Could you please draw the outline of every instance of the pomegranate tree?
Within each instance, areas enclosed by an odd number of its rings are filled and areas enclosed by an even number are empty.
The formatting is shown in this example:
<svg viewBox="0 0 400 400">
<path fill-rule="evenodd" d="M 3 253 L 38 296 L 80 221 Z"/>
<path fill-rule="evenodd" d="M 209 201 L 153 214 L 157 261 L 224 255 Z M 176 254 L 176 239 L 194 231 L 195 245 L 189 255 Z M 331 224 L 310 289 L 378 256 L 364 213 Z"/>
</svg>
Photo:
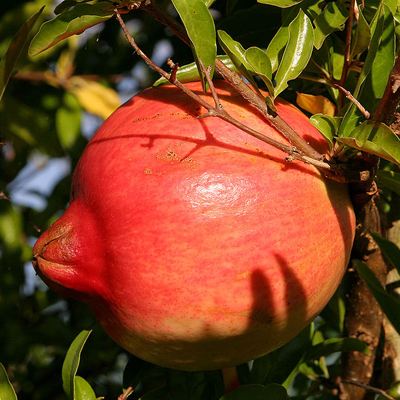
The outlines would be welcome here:
<svg viewBox="0 0 400 400">
<path fill-rule="evenodd" d="M 174 86 L 147 89 L 134 97 L 116 111 L 102 126 L 87 146 L 74 173 L 70 205 L 60 219 L 41 236 L 34 248 L 34 267 L 42 279 L 55 291 L 87 303 L 101 325 L 116 342 L 136 356 L 159 365 L 182 370 L 207 370 L 236 365 L 266 354 L 290 340 L 316 317 L 337 289 L 348 262 L 354 236 L 355 220 L 346 185 L 325 179 L 315 167 L 296 161 L 288 162 L 285 154 L 218 118 L 196 118 L 207 112 Z M 226 110 L 239 121 L 281 142 L 286 140 L 226 83 L 216 82 L 217 93 Z M 330 148 L 305 115 L 289 103 L 277 101 L 278 114 L 319 152 L 326 153 Z M 189 88 L 205 99 L 199 82 L 187 84 Z"/>
</svg>

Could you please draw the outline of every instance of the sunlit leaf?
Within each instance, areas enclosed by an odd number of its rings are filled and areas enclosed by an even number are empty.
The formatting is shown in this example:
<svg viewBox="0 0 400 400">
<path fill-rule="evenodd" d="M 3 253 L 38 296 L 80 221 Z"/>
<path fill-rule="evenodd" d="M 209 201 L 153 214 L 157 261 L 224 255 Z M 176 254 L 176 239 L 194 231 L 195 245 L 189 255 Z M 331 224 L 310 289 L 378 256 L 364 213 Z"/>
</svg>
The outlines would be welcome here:
<svg viewBox="0 0 400 400">
<path fill-rule="evenodd" d="M 314 44 L 317 49 L 321 47 L 326 37 L 335 31 L 344 29 L 344 25 L 348 17 L 348 11 L 338 2 L 329 2 L 322 12 L 317 16 L 313 22 L 315 26 L 314 35 Z"/>
<path fill-rule="evenodd" d="M 400 250 L 398 246 L 394 243 L 393 242 L 382 237 L 375 232 L 371 232 L 371 234 L 374 239 L 379 246 L 382 252 L 383 252 L 385 256 L 394 268 L 396 268 L 400 275 Z"/>
<path fill-rule="evenodd" d="M 79 376 L 75 376 L 75 400 L 96 400 L 96 396 L 95 393 L 93 389 L 87 381 L 83 378 Z"/>
<path fill-rule="evenodd" d="M 273 97 L 274 94 L 274 87 L 272 83 L 272 72 L 271 63 L 268 56 L 264 51 L 257 47 L 251 47 L 245 51 L 245 58 L 255 74 L 257 74 L 263 81 L 266 85 L 269 92 Z"/>
<path fill-rule="evenodd" d="M 76 374 L 80 361 L 80 356 L 83 348 L 92 330 L 83 330 L 74 340 L 69 348 L 63 364 L 62 371 L 63 388 L 69 400 L 77 400 L 75 391 L 76 389 Z"/>
<path fill-rule="evenodd" d="M 183 66 L 178 69 L 176 76 L 179 81 L 183 83 L 201 80 L 197 66 L 195 62 L 188 64 Z M 234 71 L 239 72 L 235 66 L 231 60 L 228 56 L 217 56 L 217 58 L 223 62 L 228 68 Z M 167 79 L 162 77 L 157 80 L 152 86 L 158 86 L 170 83 Z"/>
<path fill-rule="evenodd" d="M 103 85 L 98 82 L 89 80 L 78 76 L 74 76 L 69 81 L 69 88 L 71 92 L 75 94 L 84 110 L 88 112 L 99 116 L 104 119 L 105 119 L 121 105 L 121 99 L 116 91 Z"/>
<path fill-rule="evenodd" d="M 297 4 L 301 2 L 303 0 L 256 0 L 260 3 L 266 4 L 279 7 L 281 8 L 285 8 L 290 7 Z"/>
<path fill-rule="evenodd" d="M 382 285 L 378 279 L 370 269 L 362 262 L 358 260 L 353 260 L 353 263 L 357 270 L 360 276 L 364 279 L 376 300 L 387 317 L 392 324 L 396 331 L 400 333 L 400 302 L 396 298 L 392 296 L 384 289 Z"/>
<path fill-rule="evenodd" d="M 29 54 L 32 56 L 36 55 L 50 48 L 61 41 L 75 34 L 78 34 L 83 32 L 90 27 L 98 24 L 107 20 L 113 16 L 113 11 L 103 8 L 101 5 L 108 4 L 106 1 L 94 4 L 78 4 L 71 10 L 65 11 L 60 14 L 51 20 L 44 23 L 37 34 L 32 41 L 29 50 Z"/>
<path fill-rule="evenodd" d="M 359 125 L 351 132 L 349 136 L 337 138 L 339 141 L 357 149 L 371 153 L 397 164 L 400 164 L 400 141 L 396 134 L 389 127 L 382 123 L 379 123 L 369 120 Z"/>
<path fill-rule="evenodd" d="M 301 93 L 297 92 L 297 96 L 296 101 L 299 106 L 305 110 L 313 114 L 317 114 L 321 113 L 333 117 L 336 113 L 336 108 L 334 104 L 327 98 L 321 95 L 313 95 Z"/>
<path fill-rule="evenodd" d="M 317 114 L 310 117 L 310 123 L 315 126 L 329 143 L 332 148 L 333 144 L 333 139 L 337 134 L 337 133 L 341 120 L 340 118 L 334 118 L 327 115 Z"/>
<path fill-rule="evenodd" d="M 0 400 L 17 400 L 17 397 L 13 387 L 9 380 L 8 376 L 4 367 L 0 362 Z"/>
<path fill-rule="evenodd" d="M 240 74 L 244 75 L 249 81 L 256 85 L 253 79 L 252 74 L 252 69 L 246 59 L 245 54 L 245 50 L 242 45 L 238 42 L 232 39 L 232 37 L 224 31 L 218 30 L 218 36 L 220 45 L 236 67 Z"/>
<path fill-rule="evenodd" d="M 297 78 L 307 65 L 311 56 L 313 48 L 313 32 L 312 23 L 304 12 L 300 10 L 296 18 L 289 26 L 289 39 L 275 77 L 276 82 L 276 86 L 274 95 L 277 96 L 288 86 L 288 81 Z"/>
<path fill-rule="evenodd" d="M 44 8 L 43 7 L 27 21 L 23 24 L 17 33 L 14 37 L 7 51 L 0 61 L 0 101 L 1 101 L 5 90 L 8 83 L 14 71 L 15 66 L 19 58 L 28 39 L 29 35 L 37 20 Z"/>
<path fill-rule="evenodd" d="M 200 66 L 199 61 L 200 59 L 206 68 L 211 67 L 210 75 L 213 76 L 215 65 L 215 60 L 217 52 L 215 27 L 213 19 L 209 11 L 207 6 L 203 0 L 172 0 L 173 3 L 185 27 L 190 40 L 192 44 L 192 48 L 197 65 L 201 76 L 202 76 L 203 87 L 205 90 L 207 86 L 205 77 L 203 71 Z"/>
</svg>

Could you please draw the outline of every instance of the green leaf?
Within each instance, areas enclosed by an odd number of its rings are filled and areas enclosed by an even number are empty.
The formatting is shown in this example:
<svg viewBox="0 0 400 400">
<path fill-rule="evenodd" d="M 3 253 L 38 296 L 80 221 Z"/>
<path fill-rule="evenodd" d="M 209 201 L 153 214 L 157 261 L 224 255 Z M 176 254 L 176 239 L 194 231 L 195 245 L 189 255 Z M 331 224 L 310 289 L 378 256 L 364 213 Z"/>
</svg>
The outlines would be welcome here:
<svg viewBox="0 0 400 400">
<path fill-rule="evenodd" d="M 287 44 L 289 36 L 288 27 L 286 26 L 281 26 L 277 32 L 270 42 L 267 48 L 266 53 L 270 60 L 272 72 L 275 72 L 278 68 L 281 59 L 284 52 L 285 47 Z"/>
<path fill-rule="evenodd" d="M 310 59 L 312 53 L 314 40 L 312 24 L 307 15 L 301 10 L 300 10 L 296 18 L 289 26 L 289 39 L 275 77 L 276 82 L 275 97 L 279 95 L 288 85 L 288 81 L 297 78 L 307 65 Z"/>
<path fill-rule="evenodd" d="M 17 400 L 17 397 L 13 387 L 10 382 L 5 369 L 3 365 L 0 362 L 0 400 Z"/>
<path fill-rule="evenodd" d="M 379 170 L 377 173 L 377 183 L 391 190 L 400 196 L 400 173 L 392 171 L 383 170 Z"/>
<path fill-rule="evenodd" d="M 250 385 L 244 385 L 225 395 L 220 398 L 220 400 L 241 400 L 245 399 L 258 400 L 285 400 L 289 399 L 286 389 L 282 386 L 277 384 L 271 384 L 266 386 L 255 384 Z"/>
<path fill-rule="evenodd" d="M 324 137 L 329 143 L 332 149 L 333 144 L 333 140 L 336 135 L 340 125 L 341 119 L 337 117 L 332 117 L 327 115 L 319 114 L 314 114 L 310 119 L 310 123 L 317 128 Z"/>
<path fill-rule="evenodd" d="M 90 0 L 65 0 L 58 4 L 57 6 L 54 10 L 54 13 L 57 15 L 71 8 L 80 3 L 86 3 L 92 1 Z"/>
<path fill-rule="evenodd" d="M 272 83 L 272 72 L 271 63 L 267 55 L 264 51 L 257 47 L 251 47 L 245 51 L 245 58 L 255 74 L 257 74 L 263 81 L 266 85 L 269 92 L 272 97 L 274 94 L 274 87 Z"/>
<path fill-rule="evenodd" d="M 177 72 L 176 76 L 179 81 L 183 83 L 201 80 L 197 66 L 195 62 L 194 62 L 181 67 L 180 66 Z M 225 55 L 222 56 L 217 56 L 217 58 L 223 62 L 228 68 L 234 71 L 239 72 L 229 57 Z M 171 83 L 165 78 L 160 78 L 152 85 L 156 87 L 161 85 Z"/>
<path fill-rule="evenodd" d="M 0 61 L 0 103 L 8 83 L 14 71 L 15 66 L 19 58 L 28 39 L 29 35 L 37 20 L 44 8 L 43 6 L 38 12 L 33 15 L 30 19 L 23 24 L 14 37 L 7 51 Z"/>
<path fill-rule="evenodd" d="M 387 317 L 392 324 L 396 331 L 400 333 L 400 303 L 384 289 L 377 277 L 374 274 L 364 263 L 358 260 L 353 260 L 353 263 L 357 270 L 360 276 L 364 279 L 376 300 Z"/>
<path fill-rule="evenodd" d="M 338 352 L 351 351 L 356 351 L 361 352 L 365 354 L 369 354 L 369 349 L 365 342 L 355 338 L 334 338 L 325 340 L 321 343 L 314 345 L 310 350 L 306 358 L 306 361 L 316 360 L 322 357 L 325 357 Z"/>
<path fill-rule="evenodd" d="M 376 242 L 387 259 L 391 264 L 392 266 L 396 268 L 399 273 L 400 273 L 400 250 L 398 246 L 394 243 L 386 239 L 385 239 L 378 234 L 374 232 L 370 232 L 373 238 Z"/>
<path fill-rule="evenodd" d="M 63 102 L 56 112 L 56 122 L 57 134 L 62 147 L 66 150 L 70 150 L 80 135 L 81 129 L 81 117 L 82 109 L 78 100 L 74 94 L 70 92 L 66 92 L 63 97 Z"/>
<path fill-rule="evenodd" d="M 315 18 L 314 23 L 315 27 L 314 34 L 314 44 L 317 49 L 321 48 L 325 38 L 335 31 L 344 29 L 344 25 L 348 17 L 348 12 L 340 3 L 336 2 L 329 2 L 322 12 Z"/>
<path fill-rule="evenodd" d="M 369 25 L 365 18 L 361 8 L 359 8 L 359 15 L 355 33 L 352 39 L 352 43 L 350 59 L 351 59 L 367 50 L 371 40 L 371 30 Z"/>
<path fill-rule="evenodd" d="M 83 348 L 92 330 L 83 330 L 75 339 L 69 348 L 63 364 L 62 371 L 63 388 L 69 399 L 70 400 L 78 400 L 76 393 L 76 374 L 80 361 L 80 356 Z"/>
<path fill-rule="evenodd" d="M 106 2 L 101 2 L 96 4 L 78 4 L 71 10 L 63 12 L 51 20 L 44 23 L 37 34 L 32 41 L 29 50 L 29 55 L 34 56 L 50 48 L 61 41 L 73 35 L 82 33 L 83 32 L 90 27 L 96 25 L 109 19 L 113 16 L 113 12 L 102 7 L 102 5 L 109 4 Z"/>
<path fill-rule="evenodd" d="M 304 0 L 257 0 L 259 3 L 266 4 L 282 8 L 285 8 L 290 7 L 299 3 Z"/>
<path fill-rule="evenodd" d="M 206 4 L 201 0 L 172 0 L 173 3 L 186 29 L 189 38 L 192 44 L 192 49 L 199 72 L 202 78 L 203 88 L 206 92 L 207 85 L 204 73 L 200 65 L 199 61 L 200 59 L 206 68 L 211 67 L 210 75 L 212 78 L 215 67 L 215 59 L 217 54 L 216 35 L 214 22 Z"/>
<path fill-rule="evenodd" d="M 75 376 L 75 395 L 76 400 L 96 400 L 96 397 L 95 393 L 93 389 L 87 381 L 83 378 L 79 376 Z"/>
<path fill-rule="evenodd" d="M 219 43 L 225 52 L 229 57 L 239 72 L 245 76 L 255 87 L 257 86 L 253 78 L 252 73 L 252 69 L 245 56 L 245 51 L 242 45 L 238 42 L 232 39 L 230 35 L 224 31 L 220 30 L 218 32 Z"/>
<path fill-rule="evenodd" d="M 357 149 L 371 153 L 397 164 L 400 164 L 400 141 L 398 137 L 387 125 L 370 120 L 368 120 L 359 125 L 346 137 L 342 137 L 338 138 L 339 141 Z"/>
</svg>

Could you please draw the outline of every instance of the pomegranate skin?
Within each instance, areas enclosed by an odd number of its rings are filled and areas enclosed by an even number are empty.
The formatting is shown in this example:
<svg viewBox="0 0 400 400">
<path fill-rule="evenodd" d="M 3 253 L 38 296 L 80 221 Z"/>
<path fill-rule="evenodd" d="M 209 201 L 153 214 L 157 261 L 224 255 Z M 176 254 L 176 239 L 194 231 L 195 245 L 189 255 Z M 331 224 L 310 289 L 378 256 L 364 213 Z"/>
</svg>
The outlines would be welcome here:
<svg viewBox="0 0 400 400">
<path fill-rule="evenodd" d="M 70 205 L 62 217 L 40 237 L 34 248 L 34 267 L 43 280 L 56 292 L 74 297 L 88 304 L 101 325 L 118 344 L 140 358 L 162 366 L 184 370 L 209 370 L 237 365 L 268 353 L 290 340 L 313 320 L 327 303 L 339 285 L 347 265 L 354 237 L 355 220 L 346 185 L 324 179 L 313 166 L 284 160 L 287 155 L 217 118 L 195 119 L 207 111 L 173 86 L 146 89 L 118 109 L 102 126 L 87 146 L 74 173 Z M 218 94 L 226 110 L 238 120 L 274 139 L 285 142 L 281 135 L 225 82 L 215 82 Z M 288 103 L 279 100 L 277 107 L 282 118 L 320 152 L 328 151 L 327 145 L 305 115 Z M 211 96 L 202 94 L 200 82 L 186 85 L 212 103 Z"/>
</svg>

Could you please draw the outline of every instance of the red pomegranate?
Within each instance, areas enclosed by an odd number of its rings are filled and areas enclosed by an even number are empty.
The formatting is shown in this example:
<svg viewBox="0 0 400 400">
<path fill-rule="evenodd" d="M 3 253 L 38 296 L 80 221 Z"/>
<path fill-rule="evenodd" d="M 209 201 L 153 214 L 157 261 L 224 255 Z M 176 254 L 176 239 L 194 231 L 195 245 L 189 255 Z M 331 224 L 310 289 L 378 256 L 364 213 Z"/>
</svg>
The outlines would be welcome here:
<svg viewBox="0 0 400 400">
<path fill-rule="evenodd" d="M 116 342 L 136 356 L 159 365 L 184 370 L 207 370 L 236 365 L 261 356 L 286 343 L 310 323 L 322 309 L 338 287 L 347 265 L 354 235 L 355 220 L 346 185 L 324 179 L 314 167 L 296 161 L 287 163 L 284 153 L 254 138 L 218 118 L 195 119 L 206 111 L 174 86 L 146 89 L 118 109 L 102 126 L 87 146 L 74 174 L 70 205 L 60 219 L 41 236 L 34 248 L 34 267 L 42 279 L 56 292 L 73 297 L 87 303 L 101 325 Z M 285 141 L 262 117 L 225 82 L 216 82 L 217 92 L 226 110 L 238 120 L 275 139 Z M 277 101 L 280 116 L 316 149 L 324 153 L 328 148 L 326 142 L 298 109 L 284 101 Z M 188 84 L 190 89 L 212 102 L 211 96 L 202 94 L 200 82 Z"/>
</svg>

